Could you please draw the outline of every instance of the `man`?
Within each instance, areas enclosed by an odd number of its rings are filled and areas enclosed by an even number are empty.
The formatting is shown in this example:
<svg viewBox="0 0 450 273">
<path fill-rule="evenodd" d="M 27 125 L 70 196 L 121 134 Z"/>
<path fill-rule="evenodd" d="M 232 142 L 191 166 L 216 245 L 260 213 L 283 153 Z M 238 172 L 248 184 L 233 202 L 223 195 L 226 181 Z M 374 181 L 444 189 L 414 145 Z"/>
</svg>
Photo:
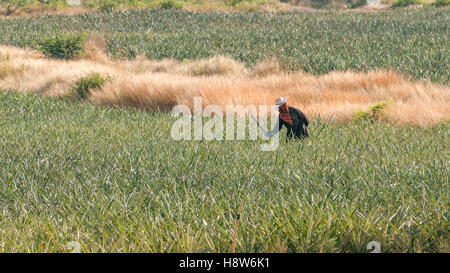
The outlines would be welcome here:
<svg viewBox="0 0 450 273">
<path fill-rule="evenodd" d="M 297 139 L 301 139 L 309 136 L 307 127 L 309 123 L 304 113 L 298 109 L 287 105 L 287 97 L 281 97 L 275 100 L 278 107 L 279 113 L 279 118 L 274 128 L 271 132 L 266 132 L 265 135 L 269 137 L 275 136 L 282 128 L 284 125 L 287 129 L 287 141 L 291 140 L 293 136 Z"/>
</svg>

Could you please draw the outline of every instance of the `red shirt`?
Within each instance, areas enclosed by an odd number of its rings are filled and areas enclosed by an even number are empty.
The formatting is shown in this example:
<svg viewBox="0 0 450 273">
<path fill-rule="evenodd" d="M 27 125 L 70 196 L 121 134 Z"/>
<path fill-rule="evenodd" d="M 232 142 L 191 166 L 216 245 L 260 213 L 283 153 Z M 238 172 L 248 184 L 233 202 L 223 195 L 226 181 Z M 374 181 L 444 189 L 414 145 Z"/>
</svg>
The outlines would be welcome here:
<svg viewBox="0 0 450 273">
<path fill-rule="evenodd" d="M 285 103 L 280 106 L 279 107 L 280 118 L 284 121 L 292 126 L 293 126 L 293 123 L 292 118 L 289 112 L 288 108 L 287 103 Z"/>
</svg>

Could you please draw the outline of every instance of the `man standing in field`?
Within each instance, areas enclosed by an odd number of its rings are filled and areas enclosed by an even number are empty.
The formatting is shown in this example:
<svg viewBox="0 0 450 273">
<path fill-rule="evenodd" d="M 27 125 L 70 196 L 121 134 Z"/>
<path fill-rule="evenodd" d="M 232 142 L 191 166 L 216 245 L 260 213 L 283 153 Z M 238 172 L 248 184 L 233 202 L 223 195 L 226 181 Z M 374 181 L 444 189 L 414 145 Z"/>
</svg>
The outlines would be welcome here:
<svg viewBox="0 0 450 273">
<path fill-rule="evenodd" d="M 297 139 L 301 139 L 309 136 L 307 127 L 309 123 L 304 113 L 298 109 L 287 105 L 287 97 L 281 97 L 276 100 L 276 104 L 278 108 L 280 114 L 277 123 L 271 132 L 267 132 L 264 134 L 268 137 L 272 137 L 276 135 L 282 128 L 284 125 L 287 129 L 287 141 L 291 140 L 293 136 Z"/>
</svg>

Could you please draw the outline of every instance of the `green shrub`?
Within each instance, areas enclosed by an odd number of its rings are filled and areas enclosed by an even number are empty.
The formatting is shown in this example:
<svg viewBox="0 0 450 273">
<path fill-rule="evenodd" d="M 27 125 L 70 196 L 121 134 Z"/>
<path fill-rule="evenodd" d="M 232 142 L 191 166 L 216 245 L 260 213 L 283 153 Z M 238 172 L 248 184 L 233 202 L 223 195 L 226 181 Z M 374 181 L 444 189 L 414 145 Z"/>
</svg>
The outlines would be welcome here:
<svg viewBox="0 0 450 273">
<path fill-rule="evenodd" d="M 84 2 L 83 6 L 87 8 L 92 9 L 97 7 L 96 3 L 92 1 L 88 1 Z"/>
<path fill-rule="evenodd" d="M 436 7 L 441 7 L 450 5 L 450 0 L 436 0 L 432 5 Z"/>
<path fill-rule="evenodd" d="M 419 4 L 421 3 L 420 0 L 398 0 L 392 4 L 391 7 L 394 8 L 401 7 L 405 7 L 410 5 Z"/>
<path fill-rule="evenodd" d="M 151 3 L 147 3 L 143 1 L 135 0 L 129 0 L 128 2 L 128 6 L 132 8 L 144 8 L 151 5 L 149 4 Z"/>
<path fill-rule="evenodd" d="M 41 6 L 46 6 L 54 8 L 59 8 L 68 6 L 68 4 L 66 0 L 18 0 L 2 0 L 1 2 L 0 0 L 0 4 L 3 4 L 9 7 L 14 7 L 18 8 L 25 7 L 43 5 Z"/>
<path fill-rule="evenodd" d="M 244 1 L 242 0 L 224 0 L 225 5 L 234 7 Z"/>
<path fill-rule="evenodd" d="M 99 10 L 103 12 L 111 12 L 119 8 L 120 4 L 116 1 L 112 0 L 101 0 L 99 4 Z"/>
<path fill-rule="evenodd" d="M 364 111 L 360 109 L 355 110 L 354 113 L 354 120 L 359 121 L 378 121 L 382 119 L 383 115 L 383 111 L 395 102 L 391 99 L 390 99 L 384 102 L 377 103 L 369 107 L 369 111 L 367 112 Z"/>
<path fill-rule="evenodd" d="M 92 73 L 88 75 L 87 76 L 80 79 L 76 82 L 75 83 L 74 91 L 78 97 L 79 98 L 84 100 L 85 99 L 90 95 L 90 91 L 94 89 L 99 89 L 110 79 L 107 77 L 102 77 L 100 74 L 96 73 Z"/>
<path fill-rule="evenodd" d="M 353 116 L 355 121 L 367 121 L 371 120 L 370 114 L 369 113 L 364 111 L 360 109 L 356 109 L 354 112 Z"/>
<path fill-rule="evenodd" d="M 347 0 L 347 6 L 352 9 L 360 7 L 367 5 L 367 0 Z"/>
<path fill-rule="evenodd" d="M 47 57 L 59 59 L 73 59 L 78 55 L 84 52 L 84 48 L 85 34 L 58 34 L 52 37 L 48 37 L 35 41 L 34 47 L 35 47 L 44 53 Z"/>
<path fill-rule="evenodd" d="M 166 1 L 162 1 L 159 3 L 159 7 L 163 9 L 181 9 L 183 4 L 177 1 L 171 0 L 164 0 Z"/>
<path fill-rule="evenodd" d="M 22 7 L 27 5 L 28 3 L 29 5 L 28 0 L 8 0 L 10 1 L 5 1 L 6 6 L 11 8 L 14 7 Z"/>
<path fill-rule="evenodd" d="M 311 8 L 318 9 L 320 9 L 326 7 L 326 6 L 330 5 L 331 1 L 329 0 L 312 0 L 311 3 Z"/>
<path fill-rule="evenodd" d="M 65 0 L 48 0 L 40 2 L 46 2 L 44 3 L 51 7 L 55 9 L 66 7 L 68 6 L 67 1 Z M 31 2 L 33 2 L 32 0 Z"/>
</svg>

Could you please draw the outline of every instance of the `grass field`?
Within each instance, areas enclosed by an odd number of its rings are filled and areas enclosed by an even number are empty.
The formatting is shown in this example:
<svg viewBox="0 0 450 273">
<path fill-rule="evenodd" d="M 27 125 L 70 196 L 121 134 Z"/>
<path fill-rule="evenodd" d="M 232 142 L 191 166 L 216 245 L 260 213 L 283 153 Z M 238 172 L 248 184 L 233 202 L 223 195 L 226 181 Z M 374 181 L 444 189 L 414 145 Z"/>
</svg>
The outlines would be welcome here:
<svg viewBox="0 0 450 273">
<path fill-rule="evenodd" d="M 115 109 L 11 92 L 1 91 L 0 97 L 0 203 L 2 210 L 0 220 L 0 252 L 61 252 L 70 240 L 80 242 L 82 252 L 231 252 L 235 216 L 240 202 L 245 202 L 238 233 L 237 251 L 258 252 L 365 252 L 367 242 L 379 240 L 383 252 L 425 252 L 450 251 L 448 218 L 449 160 L 449 124 L 442 123 L 432 127 L 396 126 L 383 123 L 358 123 L 336 124 L 313 119 L 310 127 L 311 137 L 303 142 L 283 143 L 276 152 L 259 152 L 259 141 L 173 141 L 170 137 L 170 127 L 175 119 L 164 113 L 150 113 L 129 109 Z"/>
<path fill-rule="evenodd" d="M 231 252 L 236 214 L 240 203 L 244 205 L 237 237 L 236 252 L 365 252 L 369 241 L 381 242 L 381 252 L 450 252 L 449 197 L 450 157 L 450 61 L 448 9 L 427 7 L 376 12 L 210 12 L 202 13 L 179 10 L 140 10 L 0 19 L 0 252 L 67 252 L 70 241 L 79 242 L 82 252 Z M 202 96 L 205 104 L 272 104 L 276 97 L 290 95 L 289 104 L 303 109 L 310 119 L 310 138 L 286 144 L 283 134 L 277 151 L 260 152 L 261 141 L 176 141 L 171 138 L 171 128 L 176 119 L 167 112 L 179 103 L 191 106 L 194 96 Z M 56 61 L 29 49 L 41 38 L 63 33 L 78 33 L 87 32 L 86 52 L 74 59 Z M 356 120 L 355 109 L 365 109 L 390 101 L 380 119 Z M 94 74 L 103 85 L 94 90 L 77 91 L 76 86 Z"/>
<path fill-rule="evenodd" d="M 0 19 L 0 44 L 14 45 L 22 47 L 31 45 L 35 39 L 58 32 L 91 32 L 96 36 L 105 38 L 108 52 L 114 57 L 134 58 L 142 53 L 150 59 L 172 58 L 186 61 L 218 55 L 227 55 L 250 66 L 270 57 L 278 57 L 284 70 L 295 71 L 301 70 L 308 73 L 321 74 L 337 70 L 367 71 L 376 69 L 393 70 L 416 79 L 428 80 L 448 84 L 450 79 L 450 54 L 448 8 L 423 8 L 421 9 L 398 9 L 385 12 L 338 12 L 232 13 L 216 12 L 200 13 L 184 11 L 156 10 L 146 10 L 74 15 L 60 15 L 28 18 Z"/>
</svg>

